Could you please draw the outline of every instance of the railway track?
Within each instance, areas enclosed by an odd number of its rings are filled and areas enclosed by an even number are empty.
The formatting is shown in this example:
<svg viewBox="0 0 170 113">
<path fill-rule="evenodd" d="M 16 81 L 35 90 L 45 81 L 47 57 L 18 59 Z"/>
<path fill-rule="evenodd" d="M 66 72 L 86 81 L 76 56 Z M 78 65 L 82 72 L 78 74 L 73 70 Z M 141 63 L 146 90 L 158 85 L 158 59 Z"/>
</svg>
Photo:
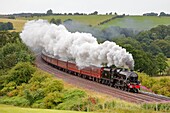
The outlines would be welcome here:
<svg viewBox="0 0 170 113">
<path fill-rule="evenodd" d="M 43 70 L 55 75 L 56 77 L 65 81 L 71 84 L 73 84 L 77 86 L 89 89 L 94 91 L 99 92 L 110 95 L 117 98 L 131 102 L 138 103 L 166 103 L 170 102 L 170 98 L 162 96 L 150 94 L 144 93 L 143 92 L 135 93 L 127 92 L 114 88 L 95 82 L 88 80 L 72 75 L 69 74 L 61 71 L 49 65 L 45 62 L 42 60 L 40 55 L 37 55 L 36 59 L 36 63 L 37 67 Z"/>
</svg>

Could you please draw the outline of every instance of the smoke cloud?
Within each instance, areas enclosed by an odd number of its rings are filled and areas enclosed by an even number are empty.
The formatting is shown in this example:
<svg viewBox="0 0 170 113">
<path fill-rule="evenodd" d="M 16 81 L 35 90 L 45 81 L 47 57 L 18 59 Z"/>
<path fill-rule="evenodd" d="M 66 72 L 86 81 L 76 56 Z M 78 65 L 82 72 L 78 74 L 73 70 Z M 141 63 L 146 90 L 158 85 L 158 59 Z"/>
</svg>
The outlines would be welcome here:
<svg viewBox="0 0 170 113">
<path fill-rule="evenodd" d="M 134 65 L 134 61 L 132 55 L 129 53 L 123 48 L 118 45 L 114 42 L 105 41 L 104 43 L 100 44 L 99 45 L 96 39 L 96 38 L 91 35 L 93 34 L 87 33 L 83 33 L 77 32 L 73 33 L 69 32 L 63 25 L 56 26 L 58 25 L 48 23 L 46 20 L 36 20 L 38 21 L 33 20 L 26 23 L 22 32 L 20 35 L 23 41 L 27 45 L 34 51 L 42 49 L 45 49 L 45 51 L 52 55 L 57 56 L 64 59 L 74 59 L 77 65 L 81 68 L 86 67 L 92 65 L 99 66 L 103 63 L 107 63 L 108 66 L 114 65 L 117 67 L 122 67 L 127 66 L 131 69 L 133 69 Z"/>
</svg>

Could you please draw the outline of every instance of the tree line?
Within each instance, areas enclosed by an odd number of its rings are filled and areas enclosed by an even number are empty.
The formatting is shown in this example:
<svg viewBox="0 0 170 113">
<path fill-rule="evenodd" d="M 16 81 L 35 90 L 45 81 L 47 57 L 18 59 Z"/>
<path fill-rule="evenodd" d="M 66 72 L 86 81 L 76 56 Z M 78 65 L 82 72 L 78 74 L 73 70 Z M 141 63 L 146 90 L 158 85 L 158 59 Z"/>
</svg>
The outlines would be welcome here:
<svg viewBox="0 0 170 113">
<path fill-rule="evenodd" d="M 6 15 L 0 15 L 0 17 L 8 18 L 9 19 L 15 19 L 17 17 L 23 17 L 28 18 L 26 17 L 31 17 L 38 16 L 36 17 L 46 16 L 55 15 L 53 16 L 62 15 L 99 15 L 98 11 L 95 11 L 91 13 L 81 13 L 77 12 L 73 13 L 53 13 L 53 12 L 50 8 L 49 11 L 48 9 L 46 13 L 17 13 Z M 106 15 L 113 15 L 113 14 L 111 11 L 110 13 L 106 13 Z M 116 11 L 114 14 L 117 15 Z"/>
<path fill-rule="evenodd" d="M 165 12 L 160 12 L 160 14 L 158 15 L 158 13 L 150 12 L 152 13 L 144 13 L 143 16 L 165 16 L 170 16 L 170 14 L 166 14 Z"/>
</svg>

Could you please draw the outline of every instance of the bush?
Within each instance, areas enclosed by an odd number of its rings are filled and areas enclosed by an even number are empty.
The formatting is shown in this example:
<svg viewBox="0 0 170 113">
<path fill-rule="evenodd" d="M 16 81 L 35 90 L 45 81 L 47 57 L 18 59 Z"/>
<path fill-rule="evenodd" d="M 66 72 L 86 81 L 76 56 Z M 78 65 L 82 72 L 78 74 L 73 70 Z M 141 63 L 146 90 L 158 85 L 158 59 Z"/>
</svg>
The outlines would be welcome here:
<svg viewBox="0 0 170 113">
<path fill-rule="evenodd" d="M 16 97 L 1 97 L 0 99 L 0 103 L 3 104 L 8 104 L 18 106 L 25 106 L 23 107 L 28 106 L 29 106 L 29 101 L 26 99 L 22 97 L 14 96 Z"/>
<path fill-rule="evenodd" d="M 86 93 L 83 91 L 76 89 L 73 89 L 66 91 L 64 94 L 63 102 L 59 104 L 56 108 L 56 109 L 65 110 L 75 110 L 80 111 L 80 110 L 84 111 L 87 110 L 86 106 L 88 102 L 88 99 L 85 99 Z"/>
<path fill-rule="evenodd" d="M 31 107 L 36 108 L 45 108 L 45 106 L 43 100 L 43 99 L 39 100 L 38 100 L 33 103 Z"/>
<path fill-rule="evenodd" d="M 9 71 L 9 76 L 7 80 L 7 82 L 13 81 L 14 82 L 18 85 L 21 85 L 23 83 L 28 83 L 29 79 L 30 81 L 31 76 L 35 71 L 35 67 L 34 67 L 28 62 L 21 62 L 19 63 Z"/>
<path fill-rule="evenodd" d="M 45 108 L 55 108 L 58 104 L 62 102 L 62 98 L 63 98 L 62 94 L 58 92 L 51 92 L 53 93 L 49 93 L 44 99 L 44 104 Z"/>
<path fill-rule="evenodd" d="M 57 92 L 55 91 L 60 92 L 64 89 L 64 87 L 63 82 L 61 80 L 53 79 L 55 78 L 51 79 L 47 79 L 44 83 L 43 85 L 46 86 L 45 89 L 45 93 L 47 94 L 51 92 Z"/>
<path fill-rule="evenodd" d="M 16 87 L 17 86 L 15 82 L 12 81 L 10 82 L 7 84 L 6 83 L 2 90 L 0 90 L 0 95 L 5 95 L 9 92 L 15 89 Z"/>
</svg>

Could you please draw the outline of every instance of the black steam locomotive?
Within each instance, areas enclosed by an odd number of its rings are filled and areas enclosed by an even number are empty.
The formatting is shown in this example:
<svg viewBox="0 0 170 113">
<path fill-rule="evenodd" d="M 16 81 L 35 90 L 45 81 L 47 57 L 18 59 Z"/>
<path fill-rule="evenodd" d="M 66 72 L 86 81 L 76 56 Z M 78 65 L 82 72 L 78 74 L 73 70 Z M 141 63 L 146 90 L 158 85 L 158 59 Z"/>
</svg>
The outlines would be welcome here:
<svg viewBox="0 0 170 113">
<path fill-rule="evenodd" d="M 135 72 L 127 70 L 128 69 L 121 68 L 117 68 L 99 67 L 91 66 L 81 69 L 78 68 L 75 62 L 62 60 L 53 56 L 46 54 L 48 53 L 42 52 L 42 59 L 49 64 L 58 69 L 65 72 L 87 79 L 111 86 L 112 87 L 118 88 L 122 90 L 129 91 L 138 92 L 140 88 L 140 83 L 138 80 L 138 76 Z"/>
</svg>

